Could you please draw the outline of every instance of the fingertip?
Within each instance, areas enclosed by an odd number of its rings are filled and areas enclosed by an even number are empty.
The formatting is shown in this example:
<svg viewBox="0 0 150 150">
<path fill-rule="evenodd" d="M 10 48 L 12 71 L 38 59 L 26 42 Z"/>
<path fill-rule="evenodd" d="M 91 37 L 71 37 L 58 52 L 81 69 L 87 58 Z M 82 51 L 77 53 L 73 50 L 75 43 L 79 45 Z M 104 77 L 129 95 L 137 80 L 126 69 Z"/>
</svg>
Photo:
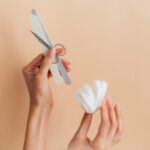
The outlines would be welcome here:
<svg viewBox="0 0 150 150">
<path fill-rule="evenodd" d="M 112 99 L 109 97 L 108 96 L 106 100 L 108 108 L 112 108 L 113 106 Z"/>
<path fill-rule="evenodd" d="M 106 109 L 106 101 L 104 99 L 102 102 L 102 106 L 101 104 L 100 110 L 102 110 Z"/>
<path fill-rule="evenodd" d="M 71 69 L 69 68 L 66 69 L 67 72 L 71 72 Z"/>
<path fill-rule="evenodd" d="M 49 49 L 46 54 L 46 57 L 50 58 L 53 57 L 56 53 L 57 52 L 53 49 Z"/>
<path fill-rule="evenodd" d="M 72 70 L 71 67 L 67 66 L 66 67 L 68 71 L 71 71 Z"/>
<path fill-rule="evenodd" d="M 63 63 L 63 64 L 67 65 L 71 65 L 71 61 L 70 63 L 68 60 L 61 58 L 61 59 Z"/>
<path fill-rule="evenodd" d="M 71 62 L 67 61 L 66 60 L 65 64 L 70 66 L 71 64 Z"/>
</svg>

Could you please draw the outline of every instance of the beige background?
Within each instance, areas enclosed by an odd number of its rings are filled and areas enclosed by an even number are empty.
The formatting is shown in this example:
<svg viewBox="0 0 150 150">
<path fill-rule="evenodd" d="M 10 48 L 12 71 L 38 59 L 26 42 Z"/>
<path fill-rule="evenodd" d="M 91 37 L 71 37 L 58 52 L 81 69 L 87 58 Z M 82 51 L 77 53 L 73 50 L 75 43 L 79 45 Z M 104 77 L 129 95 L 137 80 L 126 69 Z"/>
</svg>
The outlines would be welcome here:
<svg viewBox="0 0 150 150">
<path fill-rule="evenodd" d="M 111 96 L 114 101 L 120 103 L 125 114 L 126 124 L 126 131 L 124 141 L 112 149 L 119 150 L 150 150 L 150 145 L 149 141 L 150 137 L 150 94 L 149 90 L 150 80 L 150 57 L 150 1 L 146 0 L 12 0 L 0 0 L 0 150 L 21 150 L 23 144 L 25 128 L 29 103 L 27 90 L 22 75 L 21 68 L 42 51 L 40 45 L 29 32 L 30 26 L 29 18 L 30 11 L 33 7 L 37 9 L 54 43 L 61 42 L 67 47 L 67 55 L 64 57 L 68 59 L 72 62 L 72 71 L 70 74 L 72 81 L 72 86 L 61 85 L 57 86 L 51 81 L 55 99 L 55 105 L 49 122 L 48 141 L 48 149 L 55 150 L 65 149 L 68 142 L 77 128 L 84 112 L 74 97 L 74 92 L 86 82 L 90 83 L 95 79 L 103 79 L 108 81 L 109 86 L 107 95 Z M 98 111 L 94 116 L 92 127 L 88 135 L 92 138 L 95 134 L 99 121 Z"/>
</svg>

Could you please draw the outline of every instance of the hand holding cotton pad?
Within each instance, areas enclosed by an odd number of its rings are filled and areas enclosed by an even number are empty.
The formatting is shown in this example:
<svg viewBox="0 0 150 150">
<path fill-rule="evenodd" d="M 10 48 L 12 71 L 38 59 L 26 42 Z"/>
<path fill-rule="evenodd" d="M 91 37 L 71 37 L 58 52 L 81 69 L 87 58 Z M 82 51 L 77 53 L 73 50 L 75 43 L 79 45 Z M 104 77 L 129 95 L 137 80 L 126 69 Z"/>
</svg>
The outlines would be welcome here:
<svg viewBox="0 0 150 150">
<path fill-rule="evenodd" d="M 90 85 L 86 84 L 80 89 L 77 91 L 76 96 L 80 103 L 87 113 L 94 113 L 101 105 L 103 99 L 106 93 L 107 89 L 107 82 L 98 80 L 94 80 L 93 83 L 93 89 Z"/>
</svg>

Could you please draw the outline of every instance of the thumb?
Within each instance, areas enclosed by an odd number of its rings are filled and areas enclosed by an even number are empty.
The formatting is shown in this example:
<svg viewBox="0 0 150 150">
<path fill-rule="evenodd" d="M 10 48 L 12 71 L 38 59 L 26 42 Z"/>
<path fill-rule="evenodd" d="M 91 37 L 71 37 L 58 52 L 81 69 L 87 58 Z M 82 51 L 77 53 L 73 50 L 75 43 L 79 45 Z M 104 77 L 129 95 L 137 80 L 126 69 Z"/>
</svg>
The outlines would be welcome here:
<svg viewBox="0 0 150 150">
<path fill-rule="evenodd" d="M 54 49 L 50 49 L 46 54 L 44 59 L 41 65 L 40 71 L 42 74 L 46 74 L 47 75 L 50 65 L 53 60 L 56 53 Z"/>
<path fill-rule="evenodd" d="M 75 135 L 75 137 L 78 137 L 80 139 L 86 139 L 87 138 L 87 134 L 91 124 L 92 118 L 92 114 L 89 114 L 85 112 L 85 113 L 82 120 L 80 125 Z"/>
</svg>

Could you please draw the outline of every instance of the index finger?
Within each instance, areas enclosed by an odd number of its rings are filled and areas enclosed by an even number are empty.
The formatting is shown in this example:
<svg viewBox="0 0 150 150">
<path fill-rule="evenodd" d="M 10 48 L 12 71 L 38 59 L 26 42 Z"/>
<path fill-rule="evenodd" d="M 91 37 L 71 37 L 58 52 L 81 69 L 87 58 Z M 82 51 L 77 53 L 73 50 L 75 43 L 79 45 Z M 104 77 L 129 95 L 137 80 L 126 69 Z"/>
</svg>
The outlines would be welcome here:
<svg viewBox="0 0 150 150">
<path fill-rule="evenodd" d="M 44 56 L 44 54 L 40 53 L 42 54 L 40 54 L 36 57 L 27 65 L 28 67 L 31 66 L 36 66 L 43 60 Z"/>
</svg>

